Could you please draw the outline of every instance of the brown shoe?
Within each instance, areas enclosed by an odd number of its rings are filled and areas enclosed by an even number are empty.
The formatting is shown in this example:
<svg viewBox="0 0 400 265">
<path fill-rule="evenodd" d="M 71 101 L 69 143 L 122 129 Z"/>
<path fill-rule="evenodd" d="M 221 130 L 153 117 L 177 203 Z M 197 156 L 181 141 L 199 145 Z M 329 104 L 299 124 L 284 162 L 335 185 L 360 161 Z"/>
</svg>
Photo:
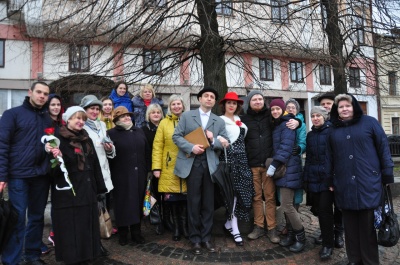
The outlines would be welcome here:
<svg viewBox="0 0 400 265">
<path fill-rule="evenodd" d="M 278 244 L 280 242 L 280 238 L 277 233 L 276 228 L 272 228 L 274 229 L 269 230 L 267 234 L 268 237 L 271 242 L 271 243 Z"/>
<path fill-rule="evenodd" d="M 248 233 L 248 238 L 254 240 L 259 238 L 260 237 L 264 236 L 265 234 L 264 228 L 260 227 L 256 225 L 254 225 L 254 227 L 253 231 L 249 234 Z"/>
</svg>

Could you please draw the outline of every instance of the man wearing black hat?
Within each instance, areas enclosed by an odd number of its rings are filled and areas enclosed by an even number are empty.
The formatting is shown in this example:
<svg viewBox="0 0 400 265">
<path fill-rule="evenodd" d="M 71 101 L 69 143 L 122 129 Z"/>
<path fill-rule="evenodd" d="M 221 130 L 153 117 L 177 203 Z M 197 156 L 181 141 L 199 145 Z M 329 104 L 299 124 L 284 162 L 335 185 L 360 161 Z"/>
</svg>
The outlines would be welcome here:
<svg viewBox="0 0 400 265">
<path fill-rule="evenodd" d="M 214 203 L 214 185 L 211 180 L 211 176 L 217 168 L 219 161 L 219 155 L 221 150 L 229 145 L 228 139 L 225 127 L 225 122 L 219 117 L 211 112 L 218 98 L 218 94 L 216 90 L 210 87 L 204 87 L 197 95 L 200 104 L 200 108 L 182 114 L 178 125 L 175 130 L 173 137 L 174 143 L 178 146 L 179 150 L 175 167 L 174 174 L 181 178 L 187 179 L 187 194 L 189 234 L 189 238 L 192 244 L 192 250 L 193 254 L 198 255 L 202 254 L 201 244 L 206 248 L 208 252 L 214 252 L 216 251 L 210 240 L 213 223 Z M 210 143 L 209 149 L 199 144 L 193 144 L 187 141 L 184 136 L 201 126 L 202 127 Z"/>
<path fill-rule="evenodd" d="M 336 207 L 336 203 L 334 203 L 334 223 L 335 247 L 338 248 L 343 248 L 344 246 L 344 240 L 343 238 L 344 230 L 342 218 L 342 214 L 341 210 Z M 335 95 L 333 92 L 326 92 L 317 98 L 319 104 L 327 110 L 329 114 L 334 103 Z M 322 237 L 321 235 L 317 238 L 315 238 L 315 243 L 318 244 L 322 244 Z"/>
</svg>

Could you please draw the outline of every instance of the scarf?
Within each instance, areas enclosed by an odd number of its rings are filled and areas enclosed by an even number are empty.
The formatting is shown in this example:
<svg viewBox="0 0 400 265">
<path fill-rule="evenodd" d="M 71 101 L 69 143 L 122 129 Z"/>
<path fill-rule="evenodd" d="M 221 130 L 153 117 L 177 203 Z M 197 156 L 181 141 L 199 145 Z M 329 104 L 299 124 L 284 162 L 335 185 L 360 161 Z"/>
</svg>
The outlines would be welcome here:
<svg viewBox="0 0 400 265">
<path fill-rule="evenodd" d="M 95 120 L 87 119 L 85 123 L 88 127 L 98 134 L 100 131 L 100 126 L 97 126 L 100 124 L 96 122 L 98 120 Z"/>
<path fill-rule="evenodd" d="M 143 99 L 145 106 L 148 107 L 151 103 L 151 99 L 149 100 L 145 100 Z"/>
<path fill-rule="evenodd" d="M 84 130 L 79 131 L 81 132 L 74 132 L 70 130 L 65 126 L 60 127 L 60 135 L 65 138 L 69 140 L 70 142 L 69 144 L 74 147 L 75 154 L 77 155 L 78 168 L 81 172 L 82 171 L 84 170 L 85 158 L 86 160 L 85 151 L 88 154 L 92 152 L 92 149 L 88 141 L 89 137 L 86 131 Z"/>
<path fill-rule="evenodd" d="M 116 124 L 117 125 L 125 129 L 126 130 L 128 130 L 132 128 L 133 126 L 133 122 L 131 121 L 128 123 L 124 123 L 120 121 L 117 121 Z"/>
<path fill-rule="evenodd" d="M 120 96 L 117 94 L 115 89 L 113 89 L 111 93 L 110 98 L 114 103 L 114 105 L 124 105 L 124 103 L 129 105 L 130 103 L 131 105 L 131 100 L 127 91 L 123 96 Z"/>
</svg>

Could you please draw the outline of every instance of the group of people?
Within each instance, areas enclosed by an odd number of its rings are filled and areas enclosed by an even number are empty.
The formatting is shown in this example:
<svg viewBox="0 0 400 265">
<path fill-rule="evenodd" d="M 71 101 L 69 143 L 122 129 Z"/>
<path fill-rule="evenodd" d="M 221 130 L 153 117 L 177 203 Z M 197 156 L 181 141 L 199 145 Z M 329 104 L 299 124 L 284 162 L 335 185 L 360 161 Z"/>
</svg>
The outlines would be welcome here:
<svg viewBox="0 0 400 265">
<path fill-rule="evenodd" d="M 312 127 L 308 135 L 298 102 L 294 100 L 273 99 L 268 107 L 261 91 L 253 90 L 242 101 L 235 92 L 227 92 L 220 101 L 218 91 L 206 86 L 196 94 L 200 105 L 198 109 L 186 111 L 183 99 L 180 95 L 170 95 L 165 118 L 163 111 L 163 101 L 156 98 L 152 85 L 143 85 L 138 96 L 130 98 L 126 82 L 117 83 L 110 96 L 100 100 L 94 95 L 86 95 L 78 106 L 69 107 L 64 113 L 60 96 L 50 95 L 47 83 L 37 82 L 32 85 L 22 106 L 7 110 L 0 121 L 0 192 L 8 185 L 9 198 L 19 214 L 15 230 L 1 257 L 3 264 L 17 264 L 22 261 L 35 265 L 44 263 L 40 258 L 45 209 L 49 187 L 51 186 L 51 215 L 57 261 L 62 261 L 67 264 L 85 264 L 99 256 L 109 255 L 101 243 L 97 201 L 105 201 L 107 208 L 113 207 L 119 244 L 123 246 L 129 243 L 129 232 L 132 241 L 142 245 L 145 241 L 141 232 L 141 222 L 143 215 L 143 201 L 147 180 L 151 177 L 152 189 L 161 206 L 162 222 L 155 227 L 156 234 L 163 234 L 166 229 L 172 231 L 172 240 L 179 241 L 183 236 L 191 242 L 193 254 L 199 255 L 205 252 L 217 252 L 211 237 L 215 201 L 221 196 L 211 178 L 220 161 L 226 161 L 232 172 L 232 199 L 233 209 L 228 209 L 224 229 L 237 246 L 244 246 L 244 241 L 238 225 L 238 220 L 248 221 L 254 218 L 254 228 L 246 237 L 252 241 L 266 234 L 272 243 L 287 247 L 294 253 L 302 251 L 306 243 L 305 230 L 298 212 L 305 189 L 312 211 L 319 219 L 321 236 L 314 239 L 316 244 L 323 244 L 319 254 L 321 260 L 330 259 L 335 247 L 344 247 L 343 232 L 349 264 L 379 264 L 378 246 L 374 229 L 374 209 L 380 205 L 382 186 L 393 182 L 393 164 L 385 134 L 378 121 L 364 114 L 356 98 L 349 94 L 336 95 L 327 93 L 319 97 L 320 106 L 313 107 L 310 112 Z M 209 145 L 188 141 L 185 136 L 201 126 Z M 60 141 L 55 145 L 48 141 L 44 146 L 39 140 L 47 128 L 54 128 L 54 134 Z M 285 215 L 286 225 L 281 237 L 277 229 L 276 209 L 279 204 Z M 62 158 L 68 174 L 59 166 L 49 169 L 52 158 Z M 211 111 L 217 102 L 223 116 L 218 116 Z M 273 176 L 282 167 L 287 169 L 280 179 Z M 304 171 L 301 156 L 306 153 Z"/>
</svg>

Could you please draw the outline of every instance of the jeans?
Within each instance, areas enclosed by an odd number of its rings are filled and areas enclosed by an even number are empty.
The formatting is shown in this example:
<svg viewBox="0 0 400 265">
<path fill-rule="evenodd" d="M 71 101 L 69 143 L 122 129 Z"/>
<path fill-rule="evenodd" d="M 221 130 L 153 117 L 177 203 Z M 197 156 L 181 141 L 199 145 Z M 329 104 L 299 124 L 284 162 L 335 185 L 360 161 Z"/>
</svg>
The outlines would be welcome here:
<svg viewBox="0 0 400 265">
<path fill-rule="evenodd" d="M 265 201 L 265 211 L 267 223 L 268 230 L 274 229 L 276 226 L 276 212 L 275 189 L 275 184 L 272 178 L 266 176 L 266 168 L 260 167 L 251 168 L 253 176 L 253 181 L 255 192 L 255 196 L 253 197 L 254 223 L 258 226 L 262 228 L 264 227 L 264 209 L 262 195 L 264 195 Z"/>
<path fill-rule="evenodd" d="M 44 212 L 47 202 L 49 187 L 49 178 L 46 176 L 40 176 L 36 177 L 19 179 L 8 179 L 8 186 L 9 200 L 15 208 L 18 213 L 18 220 L 13 233 L 2 254 L 2 261 L 4 265 L 16 265 L 21 261 L 23 252 L 24 252 L 24 261 L 34 261 L 40 259 L 42 238 L 44 223 Z M 26 223 L 26 217 L 27 216 L 28 220 Z"/>
</svg>

